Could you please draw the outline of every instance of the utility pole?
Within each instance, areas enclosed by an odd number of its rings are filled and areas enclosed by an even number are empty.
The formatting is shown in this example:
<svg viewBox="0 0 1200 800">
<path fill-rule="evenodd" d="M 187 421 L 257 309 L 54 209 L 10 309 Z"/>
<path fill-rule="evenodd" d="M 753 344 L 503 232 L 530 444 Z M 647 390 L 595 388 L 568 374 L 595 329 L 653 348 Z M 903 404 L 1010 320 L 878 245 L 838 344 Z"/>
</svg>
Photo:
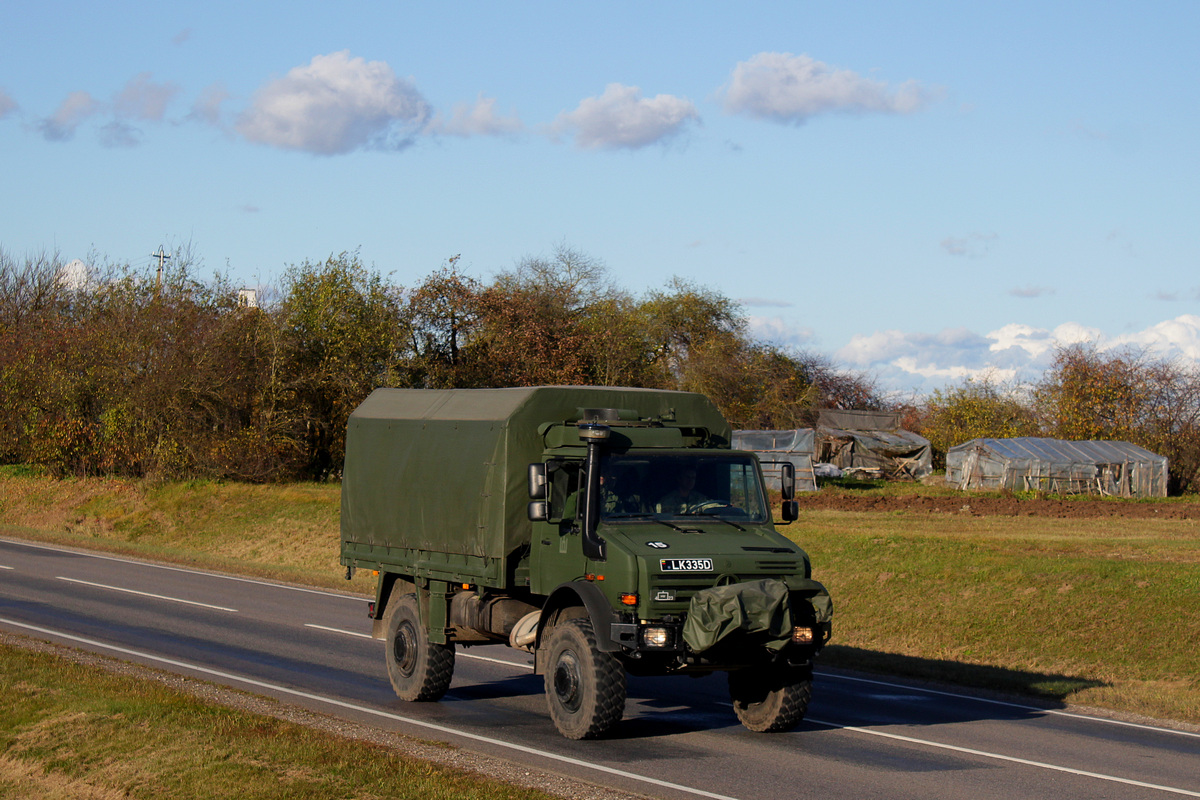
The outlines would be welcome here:
<svg viewBox="0 0 1200 800">
<path fill-rule="evenodd" d="M 166 254 L 161 244 L 158 252 L 150 254 L 152 258 L 158 258 L 158 263 L 156 285 L 156 297 L 160 290 L 161 285 L 164 262 L 172 257 L 170 254 Z"/>
</svg>

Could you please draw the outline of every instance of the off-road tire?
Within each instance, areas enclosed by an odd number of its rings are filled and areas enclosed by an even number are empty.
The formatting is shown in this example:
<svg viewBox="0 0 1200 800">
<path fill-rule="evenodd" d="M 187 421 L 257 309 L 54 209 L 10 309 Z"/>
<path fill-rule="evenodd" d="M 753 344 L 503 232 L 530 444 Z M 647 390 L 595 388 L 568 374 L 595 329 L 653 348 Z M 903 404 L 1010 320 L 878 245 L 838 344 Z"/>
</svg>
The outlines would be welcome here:
<svg viewBox="0 0 1200 800">
<path fill-rule="evenodd" d="M 436 701 L 444 695 L 450 686 L 453 674 L 455 657 L 453 643 L 441 645 L 430 643 L 420 619 L 416 594 L 405 594 L 393 600 L 387 612 L 387 667 L 390 680 L 396 695 L 406 701 Z"/>
<path fill-rule="evenodd" d="M 744 727 L 754 732 L 781 732 L 791 730 L 802 721 L 807 711 L 812 692 L 812 674 L 810 669 L 753 668 L 729 673 L 730 694 L 736 715 Z"/>
<path fill-rule="evenodd" d="M 622 719 L 626 698 L 626 676 L 622 666 L 615 656 L 598 650 L 592 624 L 586 617 L 563 620 L 551 629 L 547 644 L 549 651 L 545 676 L 545 690 L 551 716 L 560 733 L 570 739 L 588 739 L 603 735 Z"/>
</svg>

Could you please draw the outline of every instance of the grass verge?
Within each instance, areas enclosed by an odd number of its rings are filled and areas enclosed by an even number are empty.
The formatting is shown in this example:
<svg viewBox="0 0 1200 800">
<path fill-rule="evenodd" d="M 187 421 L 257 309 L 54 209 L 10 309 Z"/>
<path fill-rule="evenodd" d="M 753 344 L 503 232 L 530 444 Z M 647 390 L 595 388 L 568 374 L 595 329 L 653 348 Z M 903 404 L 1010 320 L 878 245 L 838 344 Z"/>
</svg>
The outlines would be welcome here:
<svg viewBox="0 0 1200 800">
<path fill-rule="evenodd" d="M 418 798 L 422 800 L 548 800 L 552 795 L 411 757 L 380 744 L 349 739 L 289 721 L 211 703 L 159 682 L 122 675 L 50 654 L 0 643 L 0 798 L 30 800 L 142 798 L 192 800 L 238 798 L 242 800 Z"/>
<path fill-rule="evenodd" d="M 811 511 L 785 532 L 809 551 L 816 577 L 828 586 L 835 601 L 834 643 L 822 656 L 823 663 L 972 685 L 1181 721 L 1200 722 L 1200 689 L 1195 644 L 1200 638 L 1200 525 L 1194 520 L 1061 519 L 1028 517 L 973 517 L 964 515 Z"/>
</svg>

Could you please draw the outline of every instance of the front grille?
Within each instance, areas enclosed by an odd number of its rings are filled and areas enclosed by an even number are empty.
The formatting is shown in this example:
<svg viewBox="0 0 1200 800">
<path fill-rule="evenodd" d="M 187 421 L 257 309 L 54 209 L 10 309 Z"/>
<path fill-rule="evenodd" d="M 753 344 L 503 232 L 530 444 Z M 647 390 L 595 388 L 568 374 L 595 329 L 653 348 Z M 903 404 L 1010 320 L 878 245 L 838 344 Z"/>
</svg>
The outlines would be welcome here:
<svg viewBox="0 0 1200 800">
<path fill-rule="evenodd" d="M 744 570 L 733 576 L 719 573 L 659 573 L 650 577 L 649 617 L 660 618 L 665 614 L 681 614 L 687 612 L 692 596 L 697 592 L 720 584 L 751 582 L 769 578 L 782 579 L 803 573 L 803 563 L 797 560 L 763 560 L 755 562 L 753 568 Z M 674 600 L 655 600 L 660 589 L 674 592 Z"/>
</svg>

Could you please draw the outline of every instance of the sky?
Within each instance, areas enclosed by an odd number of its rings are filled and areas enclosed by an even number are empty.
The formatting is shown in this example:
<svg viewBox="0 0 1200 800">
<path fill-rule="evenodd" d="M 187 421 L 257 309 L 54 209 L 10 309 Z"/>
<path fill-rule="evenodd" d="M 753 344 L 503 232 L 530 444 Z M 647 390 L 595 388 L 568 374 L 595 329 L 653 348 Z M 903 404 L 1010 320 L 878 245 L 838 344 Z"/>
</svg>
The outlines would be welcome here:
<svg viewBox="0 0 1200 800">
<path fill-rule="evenodd" d="M 1158 358 L 1200 359 L 1200 2 L 1176 2 L 654 2 L 559 3 L 293 2 L 80 2 L 5 0 L 0 21 L 0 249 L 15 259 L 48 252 L 63 258 L 147 265 L 153 252 L 191 246 L 201 280 L 219 272 L 245 287 L 275 285 L 290 266 L 349 251 L 400 286 L 413 286 L 458 255 L 460 268 L 482 281 L 563 244 L 602 262 L 617 285 L 638 297 L 682 277 L 741 303 L 756 338 L 785 348 L 821 354 L 898 395 L 924 393 L 984 377 L 999 383 L 1037 380 L 1061 344 L 1144 348 Z"/>
</svg>

